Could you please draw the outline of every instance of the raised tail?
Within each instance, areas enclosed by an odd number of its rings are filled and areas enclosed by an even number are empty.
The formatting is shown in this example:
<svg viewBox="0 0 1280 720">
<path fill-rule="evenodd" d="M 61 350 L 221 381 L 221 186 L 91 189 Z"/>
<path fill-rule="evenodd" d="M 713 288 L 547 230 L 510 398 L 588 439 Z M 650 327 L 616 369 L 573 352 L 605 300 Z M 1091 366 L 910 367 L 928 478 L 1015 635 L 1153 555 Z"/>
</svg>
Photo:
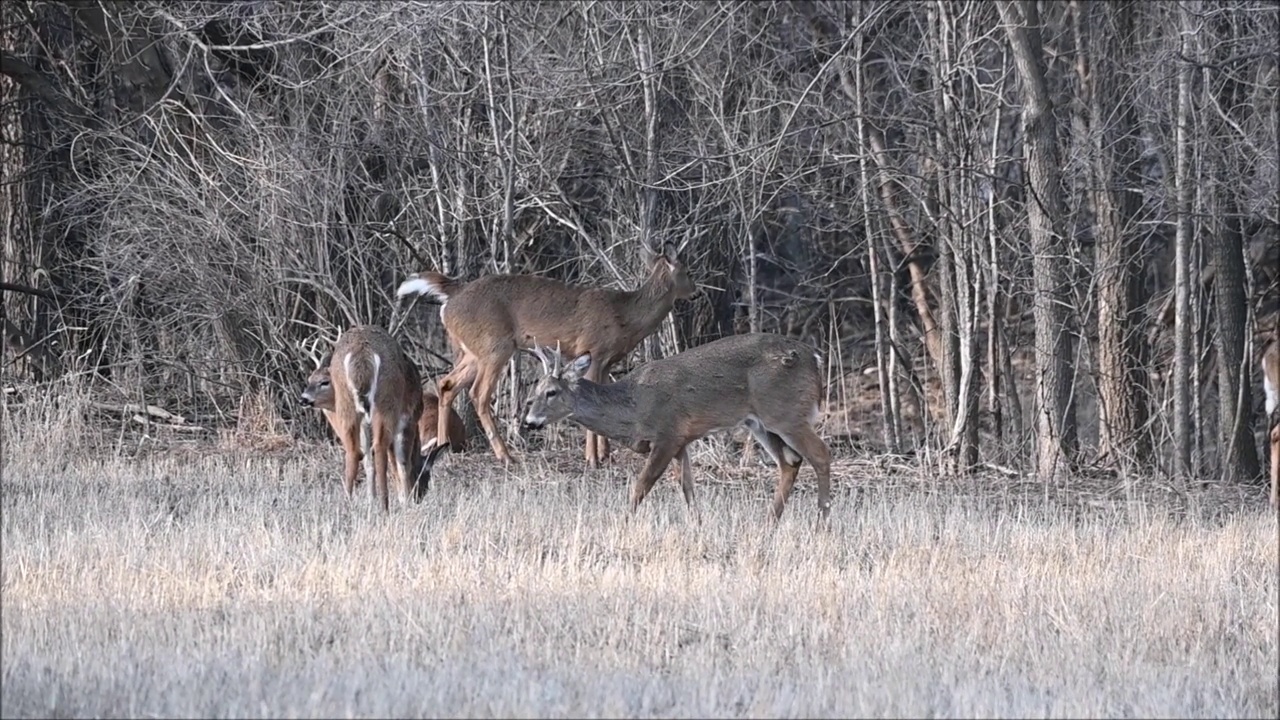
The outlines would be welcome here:
<svg viewBox="0 0 1280 720">
<path fill-rule="evenodd" d="M 428 294 L 433 296 L 443 302 L 463 288 L 466 283 L 449 277 L 441 273 L 433 271 L 426 271 L 409 277 L 399 287 L 396 295 L 400 297 L 413 294 L 421 295 Z"/>
</svg>

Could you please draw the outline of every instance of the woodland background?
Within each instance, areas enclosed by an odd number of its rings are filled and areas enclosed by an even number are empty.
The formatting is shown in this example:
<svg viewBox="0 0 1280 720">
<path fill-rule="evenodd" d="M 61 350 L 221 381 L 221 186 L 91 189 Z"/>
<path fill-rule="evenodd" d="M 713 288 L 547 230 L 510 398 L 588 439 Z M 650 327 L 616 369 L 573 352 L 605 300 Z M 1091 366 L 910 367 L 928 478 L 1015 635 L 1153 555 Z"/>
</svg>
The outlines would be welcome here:
<svg viewBox="0 0 1280 720">
<path fill-rule="evenodd" d="M 232 425 L 257 411 L 319 438 L 322 423 L 296 405 L 311 344 L 353 323 L 393 324 L 424 370 L 443 371 L 449 354 L 433 308 L 398 309 L 393 290 L 407 274 L 432 267 L 467 279 L 494 272 L 536 272 L 573 282 L 633 286 L 641 275 L 646 243 L 687 242 L 685 258 L 704 292 L 677 308 L 630 365 L 746 329 L 803 337 L 825 353 L 831 398 L 827 424 L 882 452 L 933 454 L 961 474 L 987 462 L 1049 480 L 1087 472 L 1160 474 L 1251 482 L 1261 477 L 1260 341 L 1275 331 L 1280 242 L 1280 12 L 1274 2 L 517 2 L 9 2 L 0 25 L 0 240 L 6 398 L 70 377 L 88 380 L 104 398 L 162 406 L 204 425 Z M 507 419 L 537 364 L 525 361 L 499 402 Z"/>
</svg>

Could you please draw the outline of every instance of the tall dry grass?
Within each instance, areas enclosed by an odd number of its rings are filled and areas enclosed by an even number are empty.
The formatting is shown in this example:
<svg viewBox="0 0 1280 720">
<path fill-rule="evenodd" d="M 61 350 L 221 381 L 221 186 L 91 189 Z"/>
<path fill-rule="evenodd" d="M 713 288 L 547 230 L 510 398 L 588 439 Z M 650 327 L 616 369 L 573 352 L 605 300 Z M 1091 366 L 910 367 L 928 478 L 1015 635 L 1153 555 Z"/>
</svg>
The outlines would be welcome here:
<svg viewBox="0 0 1280 720">
<path fill-rule="evenodd" d="M 674 479 L 664 479 L 631 522 L 624 522 L 627 486 L 638 463 L 623 450 L 616 467 L 591 475 L 534 457 L 508 474 L 492 463 L 484 448 L 443 461 L 425 504 L 378 515 L 363 492 L 350 504 L 340 494 L 338 449 L 329 445 L 278 453 L 173 451 L 133 454 L 84 446 L 74 393 L 57 406 L 38 402 L 4 411 L 1 715 L 18 716 L 971 716 L 1277 716 L 1277 521 L 1259 502 L 1177 504 L 1151 497 L 1088 505 L 1053 496 L 1004 492 L 993 484 L 949 489 L 865 470 L 872 465 L 841 462 L 838 489 L 862 488 L 861 498 L 837 493 L 831 533 L 815 533 L 812 476 L 806 468 L 783 522 L 770 534 L 765 521 L 772 476 L 762 467 L 745 482 L 713 482 L 714 467 L 696 467 L 704 525 L 691 527 Z"/>
</svg>

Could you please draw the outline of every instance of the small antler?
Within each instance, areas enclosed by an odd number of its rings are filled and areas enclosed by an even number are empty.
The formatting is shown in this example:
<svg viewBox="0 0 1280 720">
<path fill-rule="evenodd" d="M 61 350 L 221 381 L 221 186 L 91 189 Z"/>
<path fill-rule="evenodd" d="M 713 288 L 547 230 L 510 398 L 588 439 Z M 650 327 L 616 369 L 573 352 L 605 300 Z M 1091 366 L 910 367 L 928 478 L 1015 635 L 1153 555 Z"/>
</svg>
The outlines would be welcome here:
<svg viewBox="0 0 1280 720">
<path fill-rule="evenodd" d="M 553 359 L 554 375 L 559 378 L 564 368 L 563 356 L 561 353 L 561 344 L 559 340 L 557 342 L 555 352 Z"/>
<path fill-rule="evenodd" d="M 327 343 L 331 346 L 336 344 L 337 340 L 324 336 L 326 334 L 322 333 L 310 339 L 299 341 L 298 346 L 303 352 L 314 364 L 316 368 L 329 364 L 332 355 L 332 351 L 320 352 L 322 344 Z"/>
<path fill-rule="evenodd" d="M 554 375 L 552 364 L 543 347 L 537 343 L 535 338 L 534 344 L 529 348 L 529 352 L 540 360 L 546 375 Z"/>
<path fill-rule="evenodd" d="M 321 361 L 321 355 L 318 351 L 320 340 L 319 336 L 314 338 L 300 341 L 299 345 L 304 354 L 319 368 Z"/>
<path fill-rule="evenodd" d="M 534 345 L 528 350 L 533 354 L 541 361 L 546 374 L 553 377 L 559 377 L 563 368 L 562 357 L 559 350 L 560 344 L 558 340 L 554 351 L 548 346 L 538 345 L 535 339 Z"/>
</svg>

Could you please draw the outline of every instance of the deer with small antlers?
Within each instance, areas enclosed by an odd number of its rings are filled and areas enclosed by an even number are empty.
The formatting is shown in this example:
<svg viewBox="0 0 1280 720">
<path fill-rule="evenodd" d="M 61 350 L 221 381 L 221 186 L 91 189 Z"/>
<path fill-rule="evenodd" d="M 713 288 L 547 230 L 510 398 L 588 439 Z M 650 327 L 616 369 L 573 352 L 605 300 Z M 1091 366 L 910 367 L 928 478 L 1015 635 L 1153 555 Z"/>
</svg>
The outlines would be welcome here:
<svg viewBox="0 0 1280 720">
<path fill-rule="evenodd" d="M 314 406 L 319 401 L 327 419 L 344 447 L 344 488 L 349 498 L 353 493 L 362 460 L 366 477 L 370 480 L 371 495 L 381 503 L 384 512 L 389 510 L 388 473 L 393 472 L 397 476 L 401 501 L 421 500 L 428 488 L 430 470 L 445 445 L 437 445 L 424 459 L 417 431 L 423 410 L 421 385 L 417 368 L 387 330 L 373 326 L 356 326 L 343 333 L 329 356 L 320 362 L 302 395 L 302 403 Z M 332 409 L 326 407 L 331 395 Z M 327 365 L 327 374 L 320 369 Z"/>
<path fill-rule="evenodd" d="M 1273 507 L 1280 508 L 1280 336 L 1271 340 L 1265 349 L 1262 360 L 1265 399 L 1266 421 L 1269 427 L 1270 487 L 1270 501 Z"/>
<path fill-rule="evenodd" d="M 558 280 L 533 275 L 497 274 L 465 282 L 428 270 L 405 279 L 397 291 L 398 296 L 430 294 L 443 302 L 441 317 L 455 355 L 454 369 L 439 381 L 440 406 L 451 409 L 457 393 L 470 388 L 470 397 L 496 457 L 506 463 L 512 458 L 495 422 L 490 405 L 501 372 L 518 349 L 529 349 L 537 343 L 557 346 L 570 355 L 590 354 L 593 359 L 585 379 L 599 383 L 611 366 L 631 352 L 642 339 L 653 333 L 671 310 L 676 299 L 691 298 L 696 289 L 679 257 L 680 249 L 667 242 L 661 254 L 654 254 L 648 277 L 637 289 L 626 291 L 567 284 Z M 589 465 L 596 468 L 608 455 L 608 439 L 588 430 L 585 454 Z M 438 421 L 437 441 L 443 443 L 451 438 L 443 414 Z"/>
<path fill-rule="evenodd" d="M 804 460 L 814 468 L 817 478 L 819 520 L 826 521 L 830 506 L 830 449 L 814 429 L 823 392 L 817 354 L 804 343 L 780 335 L 760 333 L 729 336 L 641 366 L 616 383 L 600 384 L 585 377 L 594 359 L 588 354 L 579 355 L 566 367 L 556 349 L 537 347 L 531 351 L 543 361 L 544 373 L 528 399 L 525 426 L 538 429 L 564 418 L 649 456 L 631 491 L 632 513 L 675 458 L 680 461 L 680 482 L 687 505 L 697 518 L 688 445 L 714 431 L 744 425 L 777 464 L 779 474 L 772 505 L 772 518 L 780 518 Z"/>
<path fill-rule="evenodd" d="M 304 405 L 322 411 L 336 434 L 337 430 L 332 412 L 335 406 L 330 367 L 331 353 L 318 361 L 314 370 L 308 377 L 301 399 Z M 423 408 L 418 427 L 418 431 L 422 454 L 427 456 L 436 445 L 439 405 L 434 383 L 422 389 Z M 449 409 L 448 423 L 450 440 L 448 446 L 452 453 L 460 453 L 465 450 L 466 436 L 465 426 L 461 418 L 453 409 Z"/>
</svg>

